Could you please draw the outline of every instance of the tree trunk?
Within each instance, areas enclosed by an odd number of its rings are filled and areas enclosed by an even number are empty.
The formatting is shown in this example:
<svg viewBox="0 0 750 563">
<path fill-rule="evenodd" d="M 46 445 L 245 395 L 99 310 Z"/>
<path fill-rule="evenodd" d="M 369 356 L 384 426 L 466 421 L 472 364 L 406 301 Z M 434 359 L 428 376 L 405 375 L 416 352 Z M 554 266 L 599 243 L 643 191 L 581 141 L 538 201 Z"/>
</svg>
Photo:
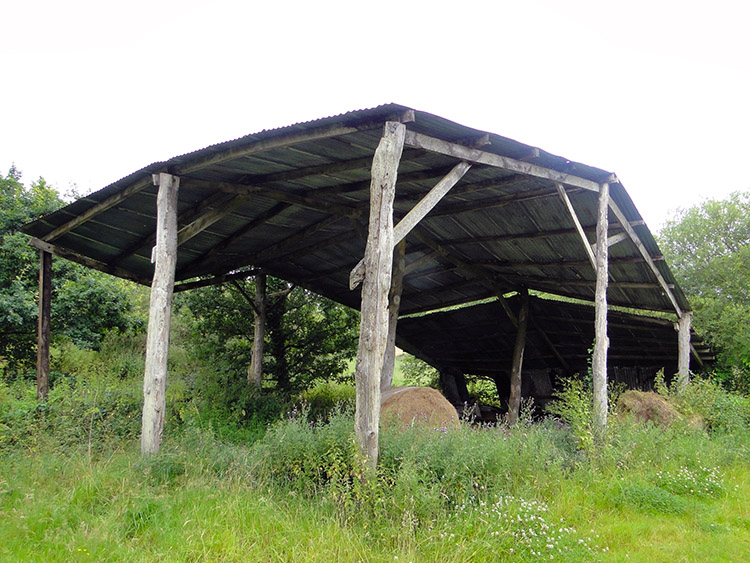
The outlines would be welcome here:
<svg viewBox="0 0 750 563">
<path fill-rule="evenodd" d="M 257 274 L 255 278 L 254 321 L 254 327 L 253 346 L 251 362 L 247 372 L 248 378 L 248 382 L 253 385 L 256 389 L 260 390 L 262 385 L 263 371 L 264 340 L 266 331 L 266 276 L 263 274 Z"/>
<path fill-rule="evenodd" d="M 145 454 L 158 454 L 163 434 L 165 407 L 165 397 L 172 300 L 177 254 L 177 206 L 179 178 L 163 173 L 158 175 L 158 181 L 156 243 L 154 256 L 155 266 L 153 281 L 151 287 L 144 381 L 144 402 L 142 418 L 141 452 Z"/>
<path fill-rule="evenodd" d="M 362 288 L 360 333 L 355 372 L 356 399 L 355 430 L 358 445 L 365 459 L 366 467 L 373 473 L 377 465 L 380 409 L 380 386 L 388 328 L 388 293 L 390 288 L 393 256 L 393 204 L 397 171 L 404 144 L 405 125 L 394 122 L 387 122 L 381 139 L 373 158 L 370 197 L 370 211 L 368 235 L 364 258 L 365 274 Z"/>
</svg>

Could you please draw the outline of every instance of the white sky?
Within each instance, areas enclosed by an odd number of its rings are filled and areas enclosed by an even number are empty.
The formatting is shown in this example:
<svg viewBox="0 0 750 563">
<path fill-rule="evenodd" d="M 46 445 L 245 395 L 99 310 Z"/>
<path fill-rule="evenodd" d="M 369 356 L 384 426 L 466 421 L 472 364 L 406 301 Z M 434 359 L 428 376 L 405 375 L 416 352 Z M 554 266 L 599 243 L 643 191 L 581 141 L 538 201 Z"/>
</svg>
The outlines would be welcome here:
<svg viewBox="0 0 750 563">
<path fill-rule="evenodd" d="M 136 0 L 107 2 L 87 0 L 14 0 L 1 4 L 0 174 L 14 162 L 28 183 L 42 175 L 64 193 L 73 182 L 83 194 L 96 190 L 150 163 L 250 133 L 389 102 L 405 104 L 483 130 L 490 131 L 617 174 L 652 230 L 658 228 L 674 209 L 750 187 L 744 172 L 750 157 L 750 4 L 742 1 L 641 0 L 411 1 L 328 1 Z"/>
</svg>

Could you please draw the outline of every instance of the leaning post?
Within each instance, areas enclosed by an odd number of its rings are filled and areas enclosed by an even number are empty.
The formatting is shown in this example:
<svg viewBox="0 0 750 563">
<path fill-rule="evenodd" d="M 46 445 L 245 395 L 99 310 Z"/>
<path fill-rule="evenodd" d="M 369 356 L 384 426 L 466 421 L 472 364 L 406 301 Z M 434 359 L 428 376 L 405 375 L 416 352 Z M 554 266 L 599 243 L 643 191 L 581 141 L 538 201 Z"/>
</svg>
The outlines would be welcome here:
<svg viewBox="0 0 750 563">
<path fill-rule="evenodd" d="M 45 251 L 40 251 L 39 288 L 38 319 L 37 362 L 37 400 L 43 401 L 47 399 L 49 388 L 50 358 L 50 333 L 51 301 L 52 255 Z"/>
<path fill-rule="evenodd" d="M 607 357 L 609 342 L 607 331 L 607 297 L 608 275 L 608 220 L 609 198 L 609 183 L 603 183 L 600 187 L 598 204 L 596 254 L 595 324 L 595 339 L 592 363 L 593 389 L 593 428 L 595 435 L 599 438 L 603 438 L 606 432 L 608 410 L 607 387 Z"/>
<path fill-rule="evenodd" d="M 400 305 L 401 295 L 403 288 L 403 279 L 405 267 L 405 248 L 406 242 L 405 239 L 396 245 L 394 252 L 391 285 L 389 296 L 388 327 L 388 333 L 384 357 L 384 363 L 381 378 L 381 391 L 385 391 L 391 389 L 395 365 L 395 348 L 396 334 Z"/>
<path fill-rule="evenodd" d="M 142 418 L 141 451 L 145 456 L 159 453 L 164 426 L 166 379 L 171 317 L 171 311 L 177 255 L 177 209 L 179 178 L 165 173 L 153 175 L 154 183 L 158 186 L 156 240 L 152 260 L 155 264 L 154 274 L 151 287 L 146 349 L 146 358 L 143 391 L 144 399 Z"/>
<path fill-rule="evenodd" d="M 690 378 L 690 374 L 689 369 L 690 365 L 691 343 L 691 322 L 692 312 L 684 311 L 681 316 L 678 322 L 678 389 L 681 391 L 685 389 L 689 382 Z"/>
<path fill-rule="evenodd" d="M 393 206 L 398 165 L 402 154 L 406 128 L 402 123 L 386 122 L 383 135 L 374 154 L 371 175 L 369 227 L 364 259 L 364 278 L 362 286 L 360 331 L 355 372 L 356 406 L 355 415 L 355 432 L 358 445 L 364 457 L 367 468 L 374 472 L 377 464 L 380 410 L 380 389 L 384 355 L 388 333 L 388 295 L 391 284 L 393 253 Z"/>
</svg>

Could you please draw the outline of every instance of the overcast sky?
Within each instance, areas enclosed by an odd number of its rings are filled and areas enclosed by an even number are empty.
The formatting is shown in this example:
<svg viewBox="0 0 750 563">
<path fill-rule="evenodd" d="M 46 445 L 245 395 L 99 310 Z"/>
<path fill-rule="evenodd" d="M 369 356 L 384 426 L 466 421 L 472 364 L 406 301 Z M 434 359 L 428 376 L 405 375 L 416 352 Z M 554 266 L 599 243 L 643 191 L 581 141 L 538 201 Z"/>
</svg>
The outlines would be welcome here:
<svg viewBox="0 0 750 563">
<path fill-rule="evenodd" d="M 740 0 L 687 1 L 497 0 L 487 2 L 331 1 L 280 2 L 165 0 L 130 0 L 126 2 L 18 0 L 2 3 L 0 52 L 3 74 L 0 90 L 0 172 L 4 174 L 14 162 L 28 183 L 42 175 L 62 192 L 75 183 L 82 194 L 96 190 L 150 163 L 250 133 L 389 102 L 405 104 L 475 128 L 496 133 L 617 174 L 653 231 L 678 208 L 750 187 L 745 171 L 750 161 L 750 6 Z"/>
</svg>

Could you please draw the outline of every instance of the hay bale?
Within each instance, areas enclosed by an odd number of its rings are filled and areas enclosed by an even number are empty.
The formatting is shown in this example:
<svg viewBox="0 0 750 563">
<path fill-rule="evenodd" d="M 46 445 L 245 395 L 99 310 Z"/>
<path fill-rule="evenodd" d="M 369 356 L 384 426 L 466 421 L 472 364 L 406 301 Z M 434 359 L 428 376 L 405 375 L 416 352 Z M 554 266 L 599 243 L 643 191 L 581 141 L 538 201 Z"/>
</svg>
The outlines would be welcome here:
<svg viewBox="0 0 750 563">
<path fill-rule="evenodd" d="M 433 428 L 458 428 L 460 424 L 458 414 L 454 406 L 437 390 L 426 387 L 394 387 L 381 394 L 381 420 L 384 425 L 398 425 L 402 426 L 415 425 L 423 425 Z"/>
<path fill-rule="evenodd" d="M 683 418 L 676 408 L 663 397 L 656 393 L 630 390 L 623 393 L 620 397 L 617 406 L 617 411 L 619 414 L 632 415 L 637 420 L 641 422 L 653 422 L 662 426 L 668 426 Z"/>
</svg>

